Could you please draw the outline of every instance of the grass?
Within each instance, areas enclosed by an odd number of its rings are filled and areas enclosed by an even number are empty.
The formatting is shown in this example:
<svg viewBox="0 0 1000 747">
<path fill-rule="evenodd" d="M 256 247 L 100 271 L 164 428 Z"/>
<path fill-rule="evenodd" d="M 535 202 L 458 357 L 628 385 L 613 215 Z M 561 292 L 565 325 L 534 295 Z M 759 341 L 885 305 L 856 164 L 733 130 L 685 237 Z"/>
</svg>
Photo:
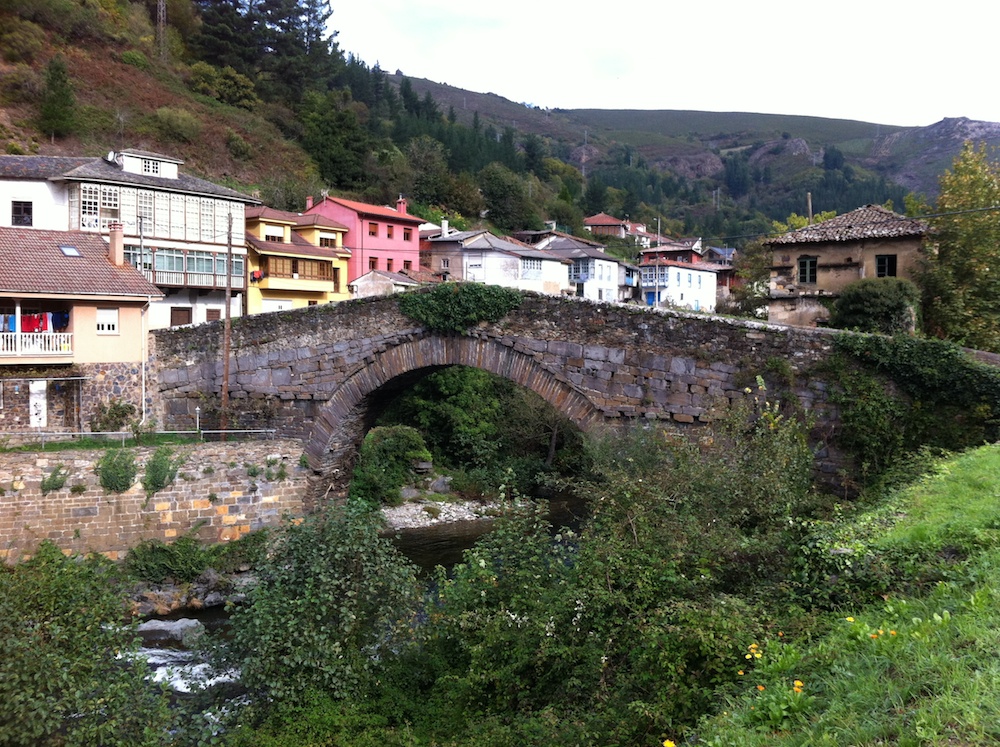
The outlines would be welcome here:
<svg viewBox="0 0 1000 747">
<path fill-rule="evenodd" d="M 813 634 L 794 641 L 779 631 L 758 643 L 761 657 L 748 662 L 739 686 L 728 693 L 718 713 L 697 727 L 698 744 L 740 747 L 799 745 L 993 745 L 1000 737 L 1000 629 L 1000 543 L 996 542 L 998 478 L 1000 474 L 1000 447 L 987 446 L 941 463 L 937 472 L 892 497 L 896 521 L 875 523 L 883 527 L 881 536 L 870 538 L 870 546 L 923 557 L 935 552 L 941 579 L 922 595 L 890 593 L 876 603 L 841 609 L 822 619 Z M 960 549 L 957 561 L 948 548 Z"/>
</svg>

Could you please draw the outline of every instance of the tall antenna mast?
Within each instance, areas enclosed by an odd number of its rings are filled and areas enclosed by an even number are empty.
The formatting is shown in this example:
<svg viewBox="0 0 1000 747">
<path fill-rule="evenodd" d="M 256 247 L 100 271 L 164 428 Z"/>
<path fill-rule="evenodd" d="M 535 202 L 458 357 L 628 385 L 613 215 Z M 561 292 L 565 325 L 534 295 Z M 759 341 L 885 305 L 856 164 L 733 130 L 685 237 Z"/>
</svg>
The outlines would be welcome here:
<svg viewBox="0 0 1000 747">
<path fill-rule="evenodd" d="M 157 5 L 157 30 L 159 45 L 159 51 L 161 60 L 166 60 L 167 56 L 166 23 L 167 10 L 166 9 L 166 0 L 158 0 Z"/>
</svg>

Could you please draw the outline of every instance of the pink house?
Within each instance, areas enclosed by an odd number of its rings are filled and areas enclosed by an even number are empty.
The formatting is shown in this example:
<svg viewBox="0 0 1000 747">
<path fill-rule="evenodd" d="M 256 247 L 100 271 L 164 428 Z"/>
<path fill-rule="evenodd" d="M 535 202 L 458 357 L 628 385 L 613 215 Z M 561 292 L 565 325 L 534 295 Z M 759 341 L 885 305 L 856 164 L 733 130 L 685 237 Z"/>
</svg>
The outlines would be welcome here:
<svg viewBox="0 0 1000 747">
<path fill-rule="evenodd" d="M 320 214 L 348 228 L 343 240 L 344 249 L 350 249 L 351 255 L 348 264 L 348 284 L 371 271 L 381 271 L 403 273 L 417 272 L 419 268 L 419 227 L 424 222 L 421 218 L 407 214 L 407 202 L 402 196 L 396 203 L 396 208 L 377 206 L 336 197 L 323 196 L 319 202 L 314 203 L 312 197 L 307 197 L 306 214 Z"/>
</svg>

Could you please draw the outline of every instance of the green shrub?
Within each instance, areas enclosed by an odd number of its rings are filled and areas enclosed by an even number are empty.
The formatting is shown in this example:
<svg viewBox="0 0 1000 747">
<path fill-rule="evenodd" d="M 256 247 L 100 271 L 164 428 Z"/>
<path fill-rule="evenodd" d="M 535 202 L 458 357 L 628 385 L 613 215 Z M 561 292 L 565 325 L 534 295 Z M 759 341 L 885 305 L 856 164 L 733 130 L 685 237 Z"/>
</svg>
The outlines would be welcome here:
<svg viewBox="0 0 1000 747">
<path fill-rule="evenodd" d="M 155 117 L 161 133 L 166 138 L 177 141 L 190 143 L 196 141 L 201 132 L 202 124 L 193 114 L 186 110 L 169 107 L 162 107 L 156 110 Z"/>
<path fill-rule="evenodd" d="M 174 458 L 172 448 L 165 446 L 157 448 L 146 464 L 145 472 L 142 479 L 142 483 L 147 495 L 150 496 L 168 486 L 175 480 L 179 467 L 184 461 L 183 457 Z"/>
<path fill-rule="evenodd" d="M 151 67 L 149 61 L 142 52 L 135 50 L 127 50 L 121 53 L 121 61 L 126 64 L 133 66 L 141 70 L 147 70 Z"/>
<path fill-rule="evenodd" d="M 51 492 L 59 491 L 65 485 L 68 474 L 63 464 L 58 464 L 49 475 L 43 477 L 40 487 L 43 495 L 47 495 Z"/>
<path fill-rule="evenodd" d="M 70 490 L 71 494 L 77 495 L 85 493 L 87 490 L 86 484 L 82 483 L 76 483 L 71 486 Z"/>
<path fill-rule="evenodd" d="M 137 467 L 132 449 L 112 449 L 105 452 L 101 457 L 95 469 L 99 477 L 100 483 L 105 490 L 117 493 L 121 493 L 130 489 L 135 482 L 137 473 Z"/>
<path fill-rule="evenodd" d="M 249 160 L 253 154 L 252 146 L 237 133 L 231 129 L 227 130 L 226 141 L 227 148 L 232 156 L 239 160 Z"/>
<path fill-rule="evenodd" d="M 135 405 L 122 399 L 114 398 L 107 403 L 98 402 L 91 420 L 91 431 L 96 432 L 118 432 L 126 430 L 132 420 L 136 417 L 137 409 Z"/>
<path fill-rule="evenodd" d="M 416 477 L 412 469 L 415 461 L 429 461 L 431 456 L 419 431 L 409 426 L 374 427 L 366 436 L 362 444 L 349 493 L 350 497 L 373 505 L 384 503 L 397 506 L 401 501 L 400 488 Z"/>
<path fill-rule="evenodd" d="M 7 16 L 4 20 L 3 29 L 0 33 L 0 53 L 8 62 L 17 63 L 31 63 L 42 49 L 45 42 L 45 30 L 36 24 L 16 17 Z"/>
<path fill-rule="evenodd" d="M 14 142 L 9 142 L 6 146 L 5 151 L 7 155 L 26 155 L 26 152 L 21 146 Z"/>
<path fill-rule="evenodd" d="M 40 100 L 44 87 L 44 82 L 39 73 L 26 64 L 18 63 L 0 78 L 0 100 L 7 103 L 32 103 Z"/>
<path fill-rule="evenodd" d="M 829 321 L 830 327 L 891 335 L 914 332 L 917 328 L 917 312 L 920 302 L 920 293 L 911 281 L 900 278 L 867 278 L 851 283 L 845 287 L 834 303 Z"/>
<path fill-rule="evenodd" d="M 477 283 L 443 283 L 428 291 L 404 294 L 400 297 L 399 304 L 402 313 L 430 330 L 442 332 L 464 332 L 471 326 L 482 321 L 496 321 L 518 307 L 522 300 L 522 294 L 518 290 Z"/>
<path fill-rule="evenodd" d="M 184 535 L 169 545 L 157 539 L 143 541 L 129 551 L 124 562 L 126 571 L 135 578 L 150 583 L 161 583 L 169 578 L 179 582 L 186 583 L 194 580 L 210 566 L 211 554 L 194 536 Z"/>
</svg>

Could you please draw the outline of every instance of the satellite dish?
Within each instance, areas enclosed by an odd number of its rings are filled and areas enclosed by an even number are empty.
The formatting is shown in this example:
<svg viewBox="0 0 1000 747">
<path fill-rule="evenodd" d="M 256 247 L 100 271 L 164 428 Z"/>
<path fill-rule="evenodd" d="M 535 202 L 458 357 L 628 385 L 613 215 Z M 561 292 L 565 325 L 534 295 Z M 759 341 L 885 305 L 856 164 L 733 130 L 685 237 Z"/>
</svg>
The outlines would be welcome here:
<svg viewBox="0 0 1000 747">
<path fill-rule="evenodd" d="M 105 160 L 111 163 L 115 162 L 115 155 L 116 155 L 114 151 L 109 151 L 107 155 Z"/>
</svg>

